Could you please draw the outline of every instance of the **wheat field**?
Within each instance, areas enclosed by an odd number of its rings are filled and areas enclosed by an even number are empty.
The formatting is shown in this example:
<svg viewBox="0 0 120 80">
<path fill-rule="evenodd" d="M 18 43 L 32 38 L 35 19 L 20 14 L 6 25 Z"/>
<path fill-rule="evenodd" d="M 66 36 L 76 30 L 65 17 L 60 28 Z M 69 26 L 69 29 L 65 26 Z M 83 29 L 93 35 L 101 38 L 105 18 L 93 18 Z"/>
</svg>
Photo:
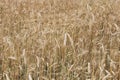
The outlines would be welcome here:
<svg viewBox="0 0 120 80">
<path fill-rule="evenodd" d="M 120 4 L 120 0 L 0 0 L 0 80 L 120 80 Z"/>
</svg>

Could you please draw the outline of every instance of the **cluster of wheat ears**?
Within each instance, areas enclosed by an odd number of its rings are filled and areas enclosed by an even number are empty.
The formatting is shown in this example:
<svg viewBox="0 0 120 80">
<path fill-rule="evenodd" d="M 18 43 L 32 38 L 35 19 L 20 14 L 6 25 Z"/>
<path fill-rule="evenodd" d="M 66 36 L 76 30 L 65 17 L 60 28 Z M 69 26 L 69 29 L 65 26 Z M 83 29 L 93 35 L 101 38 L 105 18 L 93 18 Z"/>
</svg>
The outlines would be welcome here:
<svg viewBox="0 0 120 80">
<path fill-rule="evenodd" d="M 120 4 L 120 0 L 0 0 L 0 80 L 120 80 Z"/>
</svg>

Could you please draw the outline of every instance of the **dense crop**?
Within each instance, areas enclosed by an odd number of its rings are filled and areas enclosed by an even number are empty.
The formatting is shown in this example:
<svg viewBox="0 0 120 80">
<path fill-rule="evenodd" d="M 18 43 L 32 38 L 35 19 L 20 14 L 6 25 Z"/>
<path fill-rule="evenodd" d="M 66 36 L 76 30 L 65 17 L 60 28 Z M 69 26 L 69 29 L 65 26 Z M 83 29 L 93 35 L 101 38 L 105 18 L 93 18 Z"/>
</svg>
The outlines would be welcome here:
<svg viewBox="0 0 120 80">
<path fill-rule="evenodd" d="M 120 0 L 0 0 L 0 80 L 119 80 L 120 78 L 120 4 Z"/>
</svg>

